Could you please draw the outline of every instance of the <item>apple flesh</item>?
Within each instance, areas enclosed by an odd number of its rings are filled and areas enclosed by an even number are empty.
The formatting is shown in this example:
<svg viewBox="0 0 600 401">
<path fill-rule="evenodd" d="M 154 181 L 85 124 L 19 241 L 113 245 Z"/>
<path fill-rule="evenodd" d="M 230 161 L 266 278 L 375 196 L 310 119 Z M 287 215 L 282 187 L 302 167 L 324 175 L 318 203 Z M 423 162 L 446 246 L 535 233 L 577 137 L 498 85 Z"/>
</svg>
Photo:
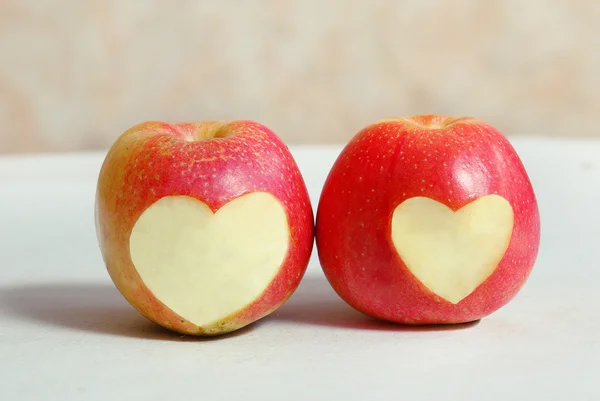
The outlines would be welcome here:
<svg viewBox="0 0 600 401">
<path fill-rule="evenodd" d="M 97 234 L 102 255 L 111 278 L 124 297 L 142 314 L 156 323 L 179 333 L 195 335 L 215 335 L 237 330 L 273 312 L 295 291 L 305 271 L 311 254 L 314 234 L 313 213 L 304 181 L 290 151 L 273 132 L 257 122 L 239 120 L 231 122 L 207 122 L 174 124 L 150 122 L 135 126 L 120 136 L 108 152 L 99 175 L 95 208 Z"/>
<path fill-rule="evenodd" d="M 383 120 L 364 128 L 345 147 L 332 167 L 322 191 L 317 213 L 316 238 L 318 254 L 325 274 L 335 291 L 355 309 L 378 319 L 407 324 L 463 323 L 478 320 L 492 313 L 510 301 L 525 283 L 537 257 L 540 238 L 539 212 L 533 188 L 521 160 L 504 135 L 485 122 L 471 118 L 457 118 L 433 115 L 425 115 Z"/>
</svg>

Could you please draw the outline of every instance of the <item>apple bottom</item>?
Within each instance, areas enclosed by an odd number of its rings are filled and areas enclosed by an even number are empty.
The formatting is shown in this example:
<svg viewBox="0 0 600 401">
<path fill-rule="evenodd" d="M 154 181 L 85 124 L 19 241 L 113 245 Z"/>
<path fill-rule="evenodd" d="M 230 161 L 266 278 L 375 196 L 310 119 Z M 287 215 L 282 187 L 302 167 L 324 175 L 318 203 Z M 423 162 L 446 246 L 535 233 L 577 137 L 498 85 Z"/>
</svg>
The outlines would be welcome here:
<svg viewBox="0 0 600 401">
<path fill-rule="evenodd" d="M 345 246 L 333 252 L 327 245 L 334 237 L 321 237 L 321 251 L 327 276 L 339 295 L 355 308 L 375 318 L 405 324 L 452 324 L 476 321 L 491 313 L 510 300 L 526 279 L 521 275 L 529 271 L 527 263 L 522 263 L 514 257 L 514 249 L 504 258 L 511 242 L 514 225 L 514 215 L 510 203 L 501 196 L 488 195 L 471 202 L 455 211 L 438 202 L 426 197 L 412 197 L 398 205 L 392 214 L 389 232 L 373 232 L 369 235 L 354 235 L 354 246 Z M 383 238 L 379 242 L 372 238 Z"/>
<path fill-rule="evenodd" d="M 289 229 L 284 208 L 273 195 L 262 192 L 254 192 L 234 199 L 214 213 L 207 205 L 197 199 L 186 196 L 171 196 L 162 198 L 145 210 L 134 225 L 129 242 L 131 261 L 139 277 L 140 284 L 136 295 L 128 298 L 143 314 L 167 328 L 187 334 L 214 335 L 236 330 L 276 308 L 284 299 L 264 298 L 285 263 L 289 245 Z"/>
<path fill-rule="evenodd" d="M 493 313 L 512 300 L 524 283 L 527 277 L 518 277 L 518 280 L 511 280 L 511 274 L 508 269 L 498 268 L 495 274 L 462 300 L 456 303 L 449 302 L 431 291 L 412 275 L 408 269 L 396 261 L 397 257 L 390 250 L 388 264 L 381 260 L 377 267 L 372 268 L 369 275 L 355 272 L 353 279 L 353 273 L 347 270 L 342 274 L 332 273 L 331 269 L 325 273 L 331 285 L 339 296 L 352 307 L 362 313 L 378 320 L 407 325 L 436 325 L 469 323 L 480 320 Z"/>
</svg>

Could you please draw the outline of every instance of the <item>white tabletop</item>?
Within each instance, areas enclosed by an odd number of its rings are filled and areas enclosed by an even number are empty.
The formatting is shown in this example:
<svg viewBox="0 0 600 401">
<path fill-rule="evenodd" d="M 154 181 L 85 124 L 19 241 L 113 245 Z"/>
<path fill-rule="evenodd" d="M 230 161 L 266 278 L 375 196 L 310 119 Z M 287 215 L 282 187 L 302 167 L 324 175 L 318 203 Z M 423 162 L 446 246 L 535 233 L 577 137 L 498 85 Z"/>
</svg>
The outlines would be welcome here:
<svg viewBox="0 0 600 401">
<path fill-rule="evenodd" d="M 0 157 L 0 400 L 20 400 L 202 400 L 436 400 L 600 400 L 600 204 L 600 142 L 578 142 L 535 140 L 512 140 L 528 170 L 538 197 L 542 221 L 542 247 L 532 275 L 520 294 L 509 305 L 475 325 L 433 330 L 379 324 L 353 311 L 328 287 L 313 251 L 312 263 L 298 291 L 278 312 L 233 336 L 204 340 L 171 334 L 142 318 L 116 291 L 106 272 L 97 245 L 93 222 L 93 201 L 97 175 L 104 153 L 9 157 Z M 314 205 L 328 170 L 342 147 L 296 147 L 292 149 L 305 176 Z"/>
</svg>

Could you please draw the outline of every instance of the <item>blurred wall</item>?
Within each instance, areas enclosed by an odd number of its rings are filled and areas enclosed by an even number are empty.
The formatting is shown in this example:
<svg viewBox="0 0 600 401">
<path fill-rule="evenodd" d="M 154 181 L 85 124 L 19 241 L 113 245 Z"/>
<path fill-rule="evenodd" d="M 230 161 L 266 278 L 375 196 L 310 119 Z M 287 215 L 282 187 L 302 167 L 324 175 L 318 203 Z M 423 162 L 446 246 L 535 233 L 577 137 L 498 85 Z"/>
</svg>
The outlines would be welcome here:
<svg viewBox="0 0 600 401">
<path fill-rule="evenodd" d="M 424 0 L 386 1 L 341 0 L 190 1 L 48 0 L 0 0 L 0 152 L 29 151 L 58 151 L 105 148 L 126 128 L 145 120 L 193 121 L 207 119 L 254 119 L 268 125 L 289 143 L 344 142 L 365 125 L 382 117 L 427 113 L 475 116 L 489 121 L 508 134 L 577 137 L 600 136 L 600 2 L 595 0 L 463 1 Z"/>
</svg>

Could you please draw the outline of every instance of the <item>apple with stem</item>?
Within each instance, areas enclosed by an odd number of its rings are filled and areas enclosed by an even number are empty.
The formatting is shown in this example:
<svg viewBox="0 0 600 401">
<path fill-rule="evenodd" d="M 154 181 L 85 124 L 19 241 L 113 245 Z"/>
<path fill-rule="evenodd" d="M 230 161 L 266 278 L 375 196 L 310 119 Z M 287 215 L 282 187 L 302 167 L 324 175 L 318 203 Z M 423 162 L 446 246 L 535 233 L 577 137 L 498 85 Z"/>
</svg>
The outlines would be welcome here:
<svg viewBox="0 0 600 401">
<path fill-rule="evenodd" d="M 297 165 L 285 144 L 267 127 L 251 120 L 184 123 L 147 122 L 129 129 L 118 138 L 108 152 L 98 178 L 95 213 L 98 242 L 110 277 L 123 296 L 142 314 L 156 323 L 179 333 L 195 335 L 215 335 L 237 330 L 273 312 L 295 291 L 307 267 L 314 239 L 313 213 L 305 184 Z"/>
<path fill-rule="evenodd" d="M 385 119 L 368 126 L 355 135 L 339 155 L 326 180 L 317 209 L 316 236 L 318 255 L 327 278 L 336 292 L 352 307 L 375 318 L 406 324 L 464 323 L 481 319 L 508 303 L 523 286 L 531 271 L 537 256 L 540 239 L 540 222 L 536 197 L 522 162 L 505 136 L 486 122 L 473 118 L 457 118 L 435 115 Z"/>
</svg>

